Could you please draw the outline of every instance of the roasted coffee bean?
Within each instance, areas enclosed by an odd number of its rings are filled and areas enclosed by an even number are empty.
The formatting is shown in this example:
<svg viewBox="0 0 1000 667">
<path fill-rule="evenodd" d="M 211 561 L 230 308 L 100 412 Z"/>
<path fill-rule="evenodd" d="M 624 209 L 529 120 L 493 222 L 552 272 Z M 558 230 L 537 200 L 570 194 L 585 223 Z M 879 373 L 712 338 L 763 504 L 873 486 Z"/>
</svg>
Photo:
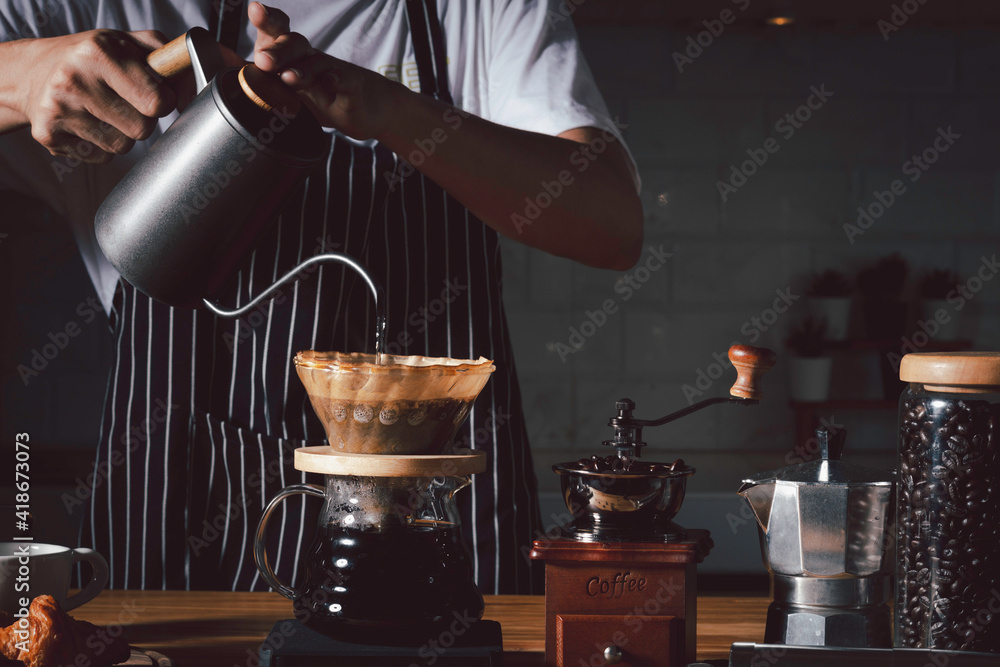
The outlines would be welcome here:
<svg viewBox="0 0 1000 667">
<path fill-rule="evenodd" d="M 962 455 L 968 453 L 971 445 L 967 438 L 959 436 L 951 436 L 947 441 L 950 448 L 957 454 Z"/>
<path fill-rule="evenodd" d="M 897 634 L 903 646 L 1000 652 L 1000 632 L 975 632 L 987 617 L 991 593 L 1000 587 L 1000 494 L 996 483 L 1000 470 L 1000 405 L 981 400 L 954 400 L 938 397 L 915 396 L 904 399 L 900 429 L 897 499 L 897 591 Z"/>
<path fill-rule="evenodd" d="M 942 453 L 941 458 L 942 462 L 947 468 L 956 473 L 960 473 L 963 472 L 963 468 L 960 456 L 957 453 L 947 450 Z"/>
<path fill-rule="evenodd" d="M 952 606 L 952 600 L 946 597 L 939 597 L 934 604 L 934 612 L 943 616 L 947 616 L 951 612 Z"/>
<path fill-rule="evenodd" d="M 966 517 L 968 513 L 967 509 L 963 506 L 950 503 L 946 503 L 944 506 L 944 512 L 950 517 Z"/>
</svg>

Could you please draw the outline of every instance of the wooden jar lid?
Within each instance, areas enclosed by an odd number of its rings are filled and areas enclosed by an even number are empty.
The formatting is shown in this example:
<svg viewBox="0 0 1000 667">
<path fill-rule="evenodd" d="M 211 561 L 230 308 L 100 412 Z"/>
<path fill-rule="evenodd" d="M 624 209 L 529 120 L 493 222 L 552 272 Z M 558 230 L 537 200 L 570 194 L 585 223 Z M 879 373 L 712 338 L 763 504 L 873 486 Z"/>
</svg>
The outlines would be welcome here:
<svg viewBox="0 0 1000 667">
<path fill-rule="evenodd" d="M 942 391 L 973 387 L 978 391 L 983 391 L 989 387 L 1000 387 L 1000 352 L 968 351 L 964 352 L 932 353 L 911 353 L 903 357 L 900 366 L 900 380 L 934 386 Z"/>
<path fill-rule="evenodd" d="M 324 474 L 385 477 L 429 477 L 466 475 L 484 472 L 487 468 L 486 453 L 482 451 L 463 449 L 452 455 L 403 455 L 359 454 L 338 452 L 329 446 L 315 446 L 296 449 L 294 453 L 294 466 L 297 470 Z"/>
</svg>

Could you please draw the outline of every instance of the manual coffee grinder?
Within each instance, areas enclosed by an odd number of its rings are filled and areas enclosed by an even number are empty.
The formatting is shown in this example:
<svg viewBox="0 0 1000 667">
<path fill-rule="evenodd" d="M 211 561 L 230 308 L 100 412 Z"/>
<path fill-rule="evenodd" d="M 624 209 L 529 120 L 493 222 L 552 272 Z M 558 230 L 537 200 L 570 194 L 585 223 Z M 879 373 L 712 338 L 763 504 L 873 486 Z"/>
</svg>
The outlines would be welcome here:
<svg viewBox="0 0 1000 667">
<path fill-rule="evenodd" d="M 602 444 L 613 448 L 615 454 L 555 465 L 553 469 L 559 475 L 564 500 L 574 519 L 554 538 L 535 541 L 531 557 L 545 562 L 546 666 L 572 667 L 610 664 L 626 667 L 675 667 L 696 661 L 696 568 L 714 546 L 707 529 L 686 529 L 671 521 L 681 508 L 687 480 L 696 470 L 679 459 L 670 464 L 642 461 L 642 428 L 665 424 L 716 403 L 757 404 L 761 398 L 760 375 L 776 363 L 773 351 L 735 344 L 728 353 L 739 375 L 728 396 L 708 399 L 653 421 L 634 418 L 635 403 L 626 397 L 616 402 L 617 414 L 607 422 L 614 430 L 613 438 Z"/>
<path fill-rule="evenodd" d="M 892 530 L 894 486 L 891 473 L 876 471 L 841 460 L 847 431 L 816 430 L 820 451 L 819 459 L 746 478 L 739 490 L 757 517 L 762 557 L 771 577 L 774 600 L 768 608 L 764 643 L 808 646 L 889 648 L 892 644 L 891 627 L 892 617 L 888 606 L 889 578 L 894 561 L 889 539 Z"/>
<path fill-rule="evenodd" d="M 470 483 L 469 475 L 487 470 L 485 452 L 451 448 L 453 438 L 494 369 L 491 361 L 383 355 L 377 364 L 374 355 L 301 352 L 293 363 L 328 436 L 329 445 L 295 450 L 295 469 L 325 475 L 325 485 L 297 484 L 285 488 L 268 504 L 259 523 L 254 556 L 263 580 L 292 601 L 297 621 L 279 621 L 261 649 L 262 665 L 409 665 L 433 654 L 435 665 L 497 666 L 502 650 L 499 623 L 481 620 L 485 603 L 474 582 L 470 551 L 462 539 L 454 493 Z M 306 557 L 307 579 L 295 589 L 276 579 L 265 549 L 267 522 L 284 497 L 302 493 L 324 499 L 316 535 Z"/>
</svg>

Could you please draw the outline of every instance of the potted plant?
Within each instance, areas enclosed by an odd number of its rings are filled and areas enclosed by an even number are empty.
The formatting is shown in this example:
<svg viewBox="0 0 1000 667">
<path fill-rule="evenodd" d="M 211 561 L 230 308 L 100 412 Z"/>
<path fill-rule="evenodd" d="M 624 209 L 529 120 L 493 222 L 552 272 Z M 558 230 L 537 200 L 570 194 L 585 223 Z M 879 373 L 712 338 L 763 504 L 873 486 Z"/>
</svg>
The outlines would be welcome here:
<svg viewBox="0 0 1000 667">
<path fill-rule="evenodd" d="M 921 300 L 920 307 L 920 314 L 921 320 L 928 323 L 932 321 L 937 325 L 934 338 L 939 341 L 952 341 L 957 340 L 960 330 L 960 312 L 955 309 L 954 305 L 948 302 L 948 296 L 955 293 L 959 282 L 959 277 L 956 272 L 949 269 L 933 269 L 923 274 L 917 283 L 917 291 Z"/>
<path fill-rule="evenodd" d="M 910 269 L 905 259 L 896 252 L 880 259 L 874 264 L 862 270 L 857 277 L 858 288 L 861 293 L 866 335 L 869 340 L 886 341 L 899 339 L 904 333 L 907 317 L 907 305 L 902 299 L 902 292 Z"/>
<path fill-rule="evenodd" d="M 826 400 L 829 396 L 830 383 L 832 370 L 832 357 L 826 355 L 826 322 L 811 315 L 806 315 L 793 326 L 786 340 L 786 345 L 792 353 L 789 359 L 790 381 L 790 394 L 792 401 L 817 402 Z"/>
<path fill-rule="evenodd" d="M 828 269 L 820 273 L 814 274 L 808 285 L 806 292 L 809 309 L 813 316 L 826 322 L 826 339 L 830 341 L 845 341 L 848 335 L 851 301 L 850 296 L 853 290 L 853 286 L 849 278 L 842 272 L 832 269 Z"/>
</svg>

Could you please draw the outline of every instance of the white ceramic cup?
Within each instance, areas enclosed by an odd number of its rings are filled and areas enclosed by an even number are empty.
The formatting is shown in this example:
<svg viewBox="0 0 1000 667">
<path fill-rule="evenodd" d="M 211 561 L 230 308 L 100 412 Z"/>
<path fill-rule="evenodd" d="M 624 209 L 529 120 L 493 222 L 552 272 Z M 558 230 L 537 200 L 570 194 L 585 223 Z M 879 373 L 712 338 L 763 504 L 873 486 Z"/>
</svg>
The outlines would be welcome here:
<svg viewBox="0 0 1000 667">
<path fill-rule="evenodd" d="M 94 599 L 107 585 L 109 572 L 106 560 L 98 552 L 85 548 L 71 549 L 63 546 L 25 542 L 0 542 L 0 609 L 14 615 L 22 608 L 21 600 L 34 598 L 40 595 L 50 595 L 56 599 L 64 611 L 72 610 Z M 81 591 L 72 596 L 68 597 L 73 566 L 82 560 L 90 563 L 93 569 L 91 579 Z"/>
</svg>

